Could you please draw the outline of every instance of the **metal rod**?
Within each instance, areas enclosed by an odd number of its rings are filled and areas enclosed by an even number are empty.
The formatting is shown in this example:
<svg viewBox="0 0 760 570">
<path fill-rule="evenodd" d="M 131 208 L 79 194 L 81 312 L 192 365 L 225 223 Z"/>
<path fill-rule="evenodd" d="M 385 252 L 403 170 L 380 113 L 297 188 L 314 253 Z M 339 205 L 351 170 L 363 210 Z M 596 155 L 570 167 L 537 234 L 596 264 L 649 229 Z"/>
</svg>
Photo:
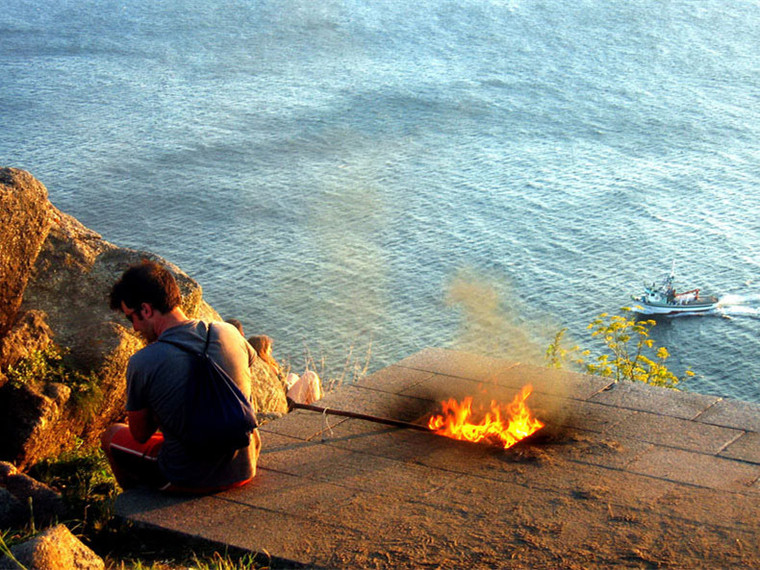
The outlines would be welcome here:
<svg viewBox="0 0 760 570">
<path fill-rule="evenodd" d="M 334 409 L 308 404 L 304 404 L 288 401 L 290 409 L 302 409 L 331 415 L 335 415 L 378 423 L 401 428 L 420 430 L 433 433 L 426 426 L 404 421 L 341 410 Z"/>
</svg>

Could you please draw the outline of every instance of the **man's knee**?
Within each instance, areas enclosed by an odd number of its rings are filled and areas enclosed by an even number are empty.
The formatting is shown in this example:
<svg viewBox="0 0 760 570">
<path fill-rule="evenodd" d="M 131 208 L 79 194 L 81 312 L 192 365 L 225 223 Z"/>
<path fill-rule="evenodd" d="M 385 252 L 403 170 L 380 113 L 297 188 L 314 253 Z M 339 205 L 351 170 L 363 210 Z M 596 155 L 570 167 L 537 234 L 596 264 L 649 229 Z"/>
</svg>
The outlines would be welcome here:
<svg viewBox="0 0 760 570">
<path fill-rule="evenodd" d="M 101 444 L 101 448 L 103 451 L 108 452 L 110 448 L 112 442 L 117 433 L 118 433 L 125 429 L 128 430 L 128 425 L 123 423 L 117 423 L 108 427 L 101 435 L 100 440 Z"/>
</svg>

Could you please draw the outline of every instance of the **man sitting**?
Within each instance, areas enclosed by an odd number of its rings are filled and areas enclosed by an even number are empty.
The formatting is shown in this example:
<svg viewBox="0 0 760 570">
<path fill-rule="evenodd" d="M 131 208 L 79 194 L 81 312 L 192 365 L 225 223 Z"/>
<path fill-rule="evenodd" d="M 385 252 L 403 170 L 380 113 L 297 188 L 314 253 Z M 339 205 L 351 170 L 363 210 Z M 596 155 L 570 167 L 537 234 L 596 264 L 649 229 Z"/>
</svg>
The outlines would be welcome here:
<svg viewBox="0 0 760 570">
<path fill-rule="evenodd" d="M 261 445 L 258 430 L 254 430 L 248 447 L 230 451 L 217 451 L 200 454 L 183 443 L 185 383 L 195 362 L 191 354 L 163 340 L 174 342 L 197 352 L 203 352 L 210 323 L 187 318 L 180 306 L 181 295 L 173 275 L 164 267 L 154 262 L 145 261 L 128 269 L 111 289 L 110 308 L 121 311 L 130 322 L 134 330 L 150 343 L 130 358 L 127 370 L 127 424 L 114 424 L 100 438 L 117 480 L 123 489 L 142 484 L 166 491 L 193 492 L 214 492 L 243 485 L 253 478 Z M 256 357 L 255 352 L 232 324 L 213 322 L 208 351 L 211 358 L 221 366 L 248 399 L 251 394 L 252 384 L 251 367 Z"/>
</svg>

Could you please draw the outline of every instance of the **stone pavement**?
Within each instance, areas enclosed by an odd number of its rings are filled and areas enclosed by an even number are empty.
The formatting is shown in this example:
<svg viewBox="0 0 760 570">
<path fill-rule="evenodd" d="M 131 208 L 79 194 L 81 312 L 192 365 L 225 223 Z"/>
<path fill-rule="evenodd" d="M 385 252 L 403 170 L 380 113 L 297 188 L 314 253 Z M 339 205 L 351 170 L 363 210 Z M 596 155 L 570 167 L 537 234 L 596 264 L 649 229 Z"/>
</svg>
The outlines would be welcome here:
<svg viewBox="0 0 760 570">
<path fill-rule="evenodd" d="M 328 394 L 319 405 L 419 423 L 438 409 L 440 400 L 470 395 L 507 402 L 527 383 L 535 389 L 527 402 L 548 425 L 532 439 L 507 450 L 448 439 L 421 431 L 395 428 L 361 420 L 297 410 L 260 428 L 264 445 L 255 482 L 241 489 L 206 497 L 168 497 L 141 490 L 128 491 L 117 499 L 117 514 L 134 522 L 269 555 L 272 567 L 377 568 L 590 568 L 599 567 L 760 568 L 760 406 L 703 395 L 625 383 L 441 349 L 426 349 L 356 383 Z"/>
</svg>

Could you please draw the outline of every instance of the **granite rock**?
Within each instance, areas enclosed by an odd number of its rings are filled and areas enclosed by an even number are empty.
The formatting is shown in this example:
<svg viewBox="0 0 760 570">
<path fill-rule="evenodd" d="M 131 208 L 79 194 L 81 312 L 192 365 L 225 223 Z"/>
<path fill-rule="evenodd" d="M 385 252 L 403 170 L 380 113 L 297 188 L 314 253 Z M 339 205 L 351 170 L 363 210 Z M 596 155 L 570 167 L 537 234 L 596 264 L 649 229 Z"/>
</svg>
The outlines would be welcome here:
<svg viewBox="0 0 760 570">
<path fill-rule="evenodd" d="M 2 274 L 0 293 L 0 459 L 10 460 L 23 470 L 41 459 L 55 455 L 82 439 L 87 444 L 95 444 L 106 425 L 124 418 L 126 365 L 131 355 L 144 345 L 123 317 L 109 309 L 108 296 L 112 285 L 129 266 L 145 259 L 159 261 L 174 274 L 183 296 L 182 308 L 189 317 L 221 321 L 219 314 L 203 300 L 202 287 L 175 265 L 149 252 L 118 247 L 49 203 L 45 187 L 27 172 L 3 167 L 0 171 L 0 233 L 0 270 Z M 35 350 L 44 349 L 51 341 L 68 351 L 63 360 L 68 367 L 93 378 L 95 399 L 88 399 L 86 414 L 82 412 L 80 399 L 72 397 L 71 387 L 32 380 L 21 386 L 6 384 L 7 368 Z M 263 365 L 254 368 L 254 400 L 260 412 L 284 412 L 287 408 L 284 389 Z M 13 288 L 7 284 L 6 276 L 12 276 Z"/>
<path fill-rule="evenodd" d="M 46 188 L 28 172 L 12 168 L 0 168 L 0 335 L 6 333 L 13 324 L 22 301 L 22 296 L 38 254 L 50 228 L 49 204 Z"/>
<path fill-rule="evenodd" d="M 65 525 L 58 525 L 48 529 L 30 540 L 12 548 L 11 553 L 16 560 L 29 570 L 101 570 L 105 568 L 103 560 L 73 535 Z M 12 569 L 16 570 L 19 566 L 7 556 L 0 560 L 0 570 Z"/>
</svg>

